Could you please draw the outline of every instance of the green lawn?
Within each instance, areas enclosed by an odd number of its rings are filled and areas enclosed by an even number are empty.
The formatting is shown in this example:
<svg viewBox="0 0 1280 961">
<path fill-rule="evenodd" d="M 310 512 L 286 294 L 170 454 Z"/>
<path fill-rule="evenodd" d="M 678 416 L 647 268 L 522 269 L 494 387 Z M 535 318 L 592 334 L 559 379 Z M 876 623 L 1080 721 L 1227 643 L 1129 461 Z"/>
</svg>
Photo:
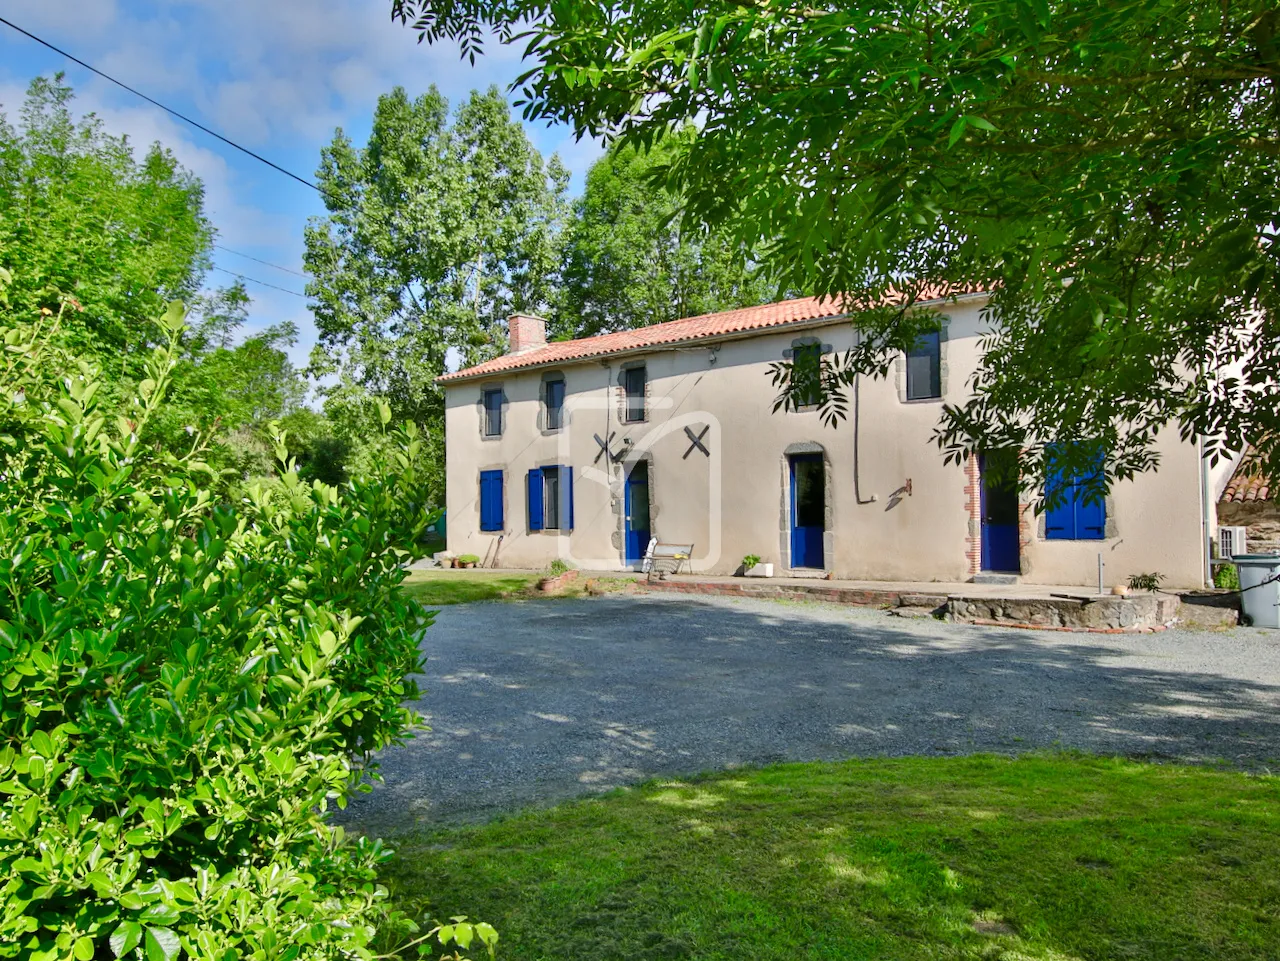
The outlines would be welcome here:
<svg viewBox="0 0 1280 961">
<path fill-rule="evenodd" d="M 1280 953 L 1280 780 L 1229 772 L 1067 755 L 1037 755 L 1015 760 L 992 757 L 880 760 L 789 766 L 658 784 L 473 827 L 403 839 L 385 878 L 402 905 L 412 910 L 427 898 L 436 917 L 465 914 L 497 925 L 501 961 L 711 959 L 984 959 L 1064 961 L 1075 959 L 1276 959 Z"/>
<path fill-rule="evenodd" d="M 469 569 L 463 570 L 447 569 L 415 570 L 406 578 L 404 585 L 410 596 L 427 606 L 437 606 L 484 600 L 493 600 L 525 594 L 534 588 L 538 580 L 546 576 L 545 572 L 538 573 Z"/>
<path fill-rule="evenodd" d="M 422 604 L 431 607 L 477 601 L 526 598 L 581 597 L 586 591 L 587 579 L 582 576 L 555 594 L 545 594 L 536 590 L 537 582 L 547 576 L 548 572 L 520 572 L 505 570 L 454 569 L 432 569 L 412 571 L 404 582 L 407 593 Z M 624 591 L 633 587 L 635 578 L 621 576 L 590 578 L 599 590 L 606 593 Z"/>
</svg>

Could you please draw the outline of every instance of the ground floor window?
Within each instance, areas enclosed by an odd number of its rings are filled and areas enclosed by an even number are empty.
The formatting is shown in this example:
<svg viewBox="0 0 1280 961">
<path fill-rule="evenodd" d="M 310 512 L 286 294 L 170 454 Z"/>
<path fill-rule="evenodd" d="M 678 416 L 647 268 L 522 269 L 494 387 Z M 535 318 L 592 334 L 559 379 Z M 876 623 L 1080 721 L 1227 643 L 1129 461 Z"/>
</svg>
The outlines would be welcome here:
<svg viewBox="0 0 1280 961">
<path fill-rule="evenodd" d="M 573 526 L 572 470 L 568 466 L 557 465 L 535 468 L 529 471 L 527 480 L 529 529 L 533 531 L 544 530 L 571 530 Z"/>
</svg>

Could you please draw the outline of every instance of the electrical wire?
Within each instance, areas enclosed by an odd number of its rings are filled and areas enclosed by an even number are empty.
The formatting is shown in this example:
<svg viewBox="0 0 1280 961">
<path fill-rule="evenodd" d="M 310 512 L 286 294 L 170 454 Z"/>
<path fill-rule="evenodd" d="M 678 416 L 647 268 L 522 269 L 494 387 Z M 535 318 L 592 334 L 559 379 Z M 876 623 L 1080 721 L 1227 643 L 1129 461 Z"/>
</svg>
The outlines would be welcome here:
<svg viewBox="0 0 1280 961">
<path fill-rule="evenodd" d="M 289 294 L 303 299 L 307 299 L 307 295 L 287 288 L 282 287 L 221 267 L 215 265 L 213 269 L 259 285 Z"/>
<path fill-rule="evenodd" d="M 35 35 L 1 16 L 0 22 L 47 48 L 181 120 L 239 151 L 264 164 L 305 186 L 322 193 L 321 188 L 311 181 L 292 172 L 207 127 L 107 74 L 49 42 Z"/>
<path fill-rule="evenodd" d="M 306 279 L 310 279 L 309 275 L 278 264 L 272 263 L 230 248 L 220 244 L 214 243 L 212 246 L 216 248 L 272 268 Z"/>
</svg>

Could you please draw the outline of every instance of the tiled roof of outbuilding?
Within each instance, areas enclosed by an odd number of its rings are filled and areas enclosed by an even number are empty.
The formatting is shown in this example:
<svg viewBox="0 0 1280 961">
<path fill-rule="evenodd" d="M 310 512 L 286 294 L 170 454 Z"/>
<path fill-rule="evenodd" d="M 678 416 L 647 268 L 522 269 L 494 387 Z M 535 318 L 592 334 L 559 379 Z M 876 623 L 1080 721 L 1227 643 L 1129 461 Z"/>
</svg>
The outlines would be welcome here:
<svg viewBox="0 0 1280 961">
<path fill-rule="evenodd" d="M 1246 451 L 1224 491 L 1220 501 L 1224 503 L 1241 503 L 1264 502 L 1271 500 L 1275 492 L 1274 486 L 1267 475 L 1259 468 L 1254 450 L 1251 448 Z"/>
<path fill-rule="evenodd" d="M 507 354 L 468 368 L 440 376 L 436 381 L 444 384 L 502 373 L 506 371 L 576 362 L 598 357 L 737 334 L 826 318 L 835 319 L 845 314 L 838 300 L 807 297 L 676 320 L 644 327 L 567 341 L 554 342 L 517 354 Z M 917 303 L 934 302 L 973 291 L 951 291 L 940 289 L 926 291 L 917 297 Z"/>
</svg>

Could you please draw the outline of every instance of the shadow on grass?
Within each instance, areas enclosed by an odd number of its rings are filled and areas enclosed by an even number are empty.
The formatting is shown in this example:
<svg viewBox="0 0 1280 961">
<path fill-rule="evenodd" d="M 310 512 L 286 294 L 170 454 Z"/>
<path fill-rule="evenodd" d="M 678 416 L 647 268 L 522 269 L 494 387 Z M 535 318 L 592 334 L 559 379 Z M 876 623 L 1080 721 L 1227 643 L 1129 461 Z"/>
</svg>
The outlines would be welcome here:
<svg viewBox="0 0 1280 961">
<path fill-rule="evenodd" d="M 1047 961 L 1198 958 L 1271 959 L 1280 943 L 1280 785 L 1273 779 L 1207 769 L 1065 755 L 1022 757 L 914 758 L 784 766 L 701 779 L 662 782 L 470 828 L 440 829 L 406 843 L 385 876 L 400 904 L 411 909 L 427 896 L 436 915 L 471 914 L 498 924 L 507 961 L 635 959 L 1041 959 Z"/>
</svg>

